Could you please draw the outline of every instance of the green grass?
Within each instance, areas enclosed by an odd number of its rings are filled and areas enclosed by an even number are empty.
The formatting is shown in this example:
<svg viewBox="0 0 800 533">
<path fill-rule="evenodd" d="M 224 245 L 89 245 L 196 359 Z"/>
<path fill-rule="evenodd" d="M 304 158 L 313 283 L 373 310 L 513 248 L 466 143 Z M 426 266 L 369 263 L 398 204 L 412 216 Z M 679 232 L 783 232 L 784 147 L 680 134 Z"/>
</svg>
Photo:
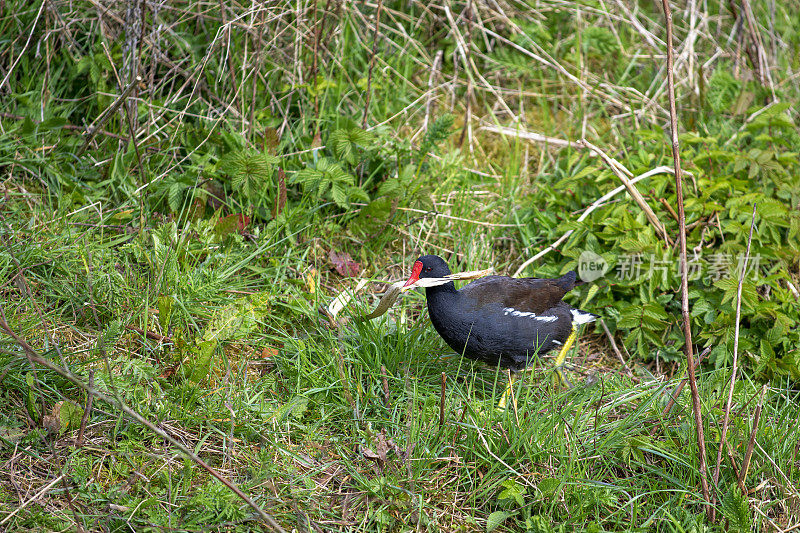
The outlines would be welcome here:
<svg viewBox="0 0 800 533">
<path fill-rule="evenodd" d="M 368 78 L 377 6 L 279 3 L 252 14 L 248 6 L 193 3 L 146 8 L 136 112 L 116 111 L 87 146 L 81 134 L 120 94 L 114 73 L 127 65 L 125 9 L 80 2 L 8 3 L 0 21 L 0 86 L 0 304 L 11 329 L 41 354 L 130 406 L 243 489 L 288 531 L 674 531 L 787 529 L 800 523 L 799 335 L 800 211 L 797 57 L 796 1 L 754 8 L 780 105 L 744 57 L 724 53 L 735 18 L 703 6 L 695 49 L 693 81 L 680 59 L 678 98 L 681 117 L 689 248 L 736 258 L 744 252 L 753 202 L 759 210 L 752 251 L 761 261 L 744 287 L 739 354 L 741 365 L 718 483 L 711 483 L 715 521 L 703 515 L 697 443 L 687 387 L 668 416 L 662 413 L 685 371 L 677 272 L 625 280 L 617 270 L 625 254 L 674 258 L 633 201 L 622 193 L 578 224 L 581 212 L 620 183 L 606 165 L 583 149 L 547 146 L 480 130 L 481 125 L 509 126 L 563 139 L 587 138 L 636 174 L 671 163 L 665 117 L 660 53 L 630 21 L 631 16 L 660 40 L 662 14 L 649 5 L 590 3 L 493 5 L 448 3 L 452 26 L 442 4 L 383 2 L 371 85 Z M 86 391 L 55 372 L 31 366 L 18 342 L 0 336 L 0 529 L 11 531 L 248 531 L 265 527 L 253 509 L 168 442 L 96 398 L 80 447 L 76 442 Z M 634 374 L 625 373 L 601 328 L 586 327 L 570 357 L 572 390 L 552 388 L 548 356 L 518 383 L 519 415 L 494 409 L 507 379 L 502 371 L 466 361 L 448 349 L 427 320 L 422 293 L 410 293 L 383 318 L 330 329 L 317 310 L 354 283 L 335 272 L 328 252 L 347 252 L 375 280 L 401 280 L 419 253 L 441 253 L 456 271 L 492 267 L 507 274 L 569 230 L 572 236 L 524 273 L 550 277 L 575 268 L 582 250 L 596 251 L 612 268 L 602 280 L 572 290 L 568 301 L 603 316 Z M 715 465 L 732 358 L 737 272 L 715 279 L 706 273 L 690 283 L 696 350 L 712 349 L 698 376 L 710 470 Z M 674 179 L 664 174 L 639 183 L 640 190 L 674 241 L 678 228 L 665 204 L 675 206 Z M 351 317 L 375 306 L 380 286 L 368 286 L 345 313 Z M 735 478 L 752 433 L 756 444 L 742 495 Z M 683 43 L 692 22 L 676 10 L 676 41 Z M 768 384 L 758 427 L 752 423 L 762 384 Z M 468 42 L 473 70 L 465 72 L 460 41 Z M 369 83 L 368 132 L 360 129 Z M 461 140 L 470 92 L 471 130 Z M 439 49 L 445 60 L 430 78 Z M 314 25 L 327 31 L 315 45 Z"/>
</svg>

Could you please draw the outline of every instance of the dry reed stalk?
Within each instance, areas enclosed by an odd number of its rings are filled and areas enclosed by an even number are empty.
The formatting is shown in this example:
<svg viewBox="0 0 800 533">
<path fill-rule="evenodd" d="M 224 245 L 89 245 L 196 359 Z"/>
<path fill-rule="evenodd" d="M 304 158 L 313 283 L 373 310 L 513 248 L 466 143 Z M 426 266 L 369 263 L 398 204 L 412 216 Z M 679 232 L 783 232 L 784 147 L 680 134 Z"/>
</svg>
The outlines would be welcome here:
<svg viewBox="0 0 800 533">
<path fill-rule="evenodd" d="M 467 81 L 467 88 L 465 96 L 465 118 L 464 123 L 458 144 L 459 147 L 463 146 L 465 138 L 469 132 L 469 148 L 471 153 L 473 152 L 472 123 L 472 104 L 474 97 L 473 81 L 471 75 Z M 464 12 L 466 20 L 466 34 L 464 55 L 466 65 L 472 64 L 471 56 L 472 44 L 472 0 L 468 0 Z"/>
<path fill-rule="evenodd" d="M 378 37 L 380 34 L 380 21 L 383 4 L 383 0 L 379 0 L 377 8 L 371 53 L 368 71 L 367 83 L 364 110 L 362 122 L 362 128 L 366 130 L 370 103 L 372 78 L 377 48 Z"/>
<path fill-rule="evenodd" d="M 748 27 L 756 54 L 756 60 L 753 65 L 760 82 L 765 86 L 769 88 L 774 101 L 776 96 L 766 52 L 752 9 L 748 0 L 741 0 L 741 4 Z"/>
<path fill-rule="evenodd" d="M 262 63 L 262 53 L 263 39 L 262 34 L 264 26 L 264 20 L 265 10 L 259 8 L 259 13 L 260 23 L 256 31 L 257 33 L 254 44 L 256 60 L 255 65 L 252 71 L 252 84 L 251 99 L 248 122 L 248 137 L 253 143 L 254 129 L 254 121 L 257 93 L 258 75 L 261 69 Z"/>
<path fill-rule="evenodd" d="M 427 133 L 431 115 L 433 111 L 434 93 L 436 82 L 439 75 L 439 71 L 441 67 L 443 55 L 443 50 L 438 50 L 435 55 L 430 71 L 428 82 L 427 99 L 425 109 L 425 114 L 421 128 L 412 138 L 412 142 L 419 134 L 423 132 Z"/>
<path fill-rule="evenodd" d="M 448 6 L 444 5 L 443 10 L 450 25 L 451 31 L 457 44 L 457 49 L 458 54 L 461 58 L 467 78 L 467 86 L 472 88 L 473 93 L 477 89 L 482 89 L 488 91 L 496 98 L 496 102 L 508 116 L 515 117 L 514 113 L 497 88 L 488 82 L 477 67 L 472 59 L 472 56 L 467 54 L 468 47 Z M 453 86 L 455 86 L 458 62 L 454 60 L 454 77 Z M 454 106 L 454 99 L 451 103 L 451 111 Z M 475 82 L 476 77 L 481 84 Z M 451 98 L 455 98 L 455 90 Z"/>
<path fill-rule="evenodd" d="M 34 495 L 4 517 L 0 522 L 0 526 L 1 526 L 8 521 L 25 508 L 31 503 L 40 500 L 55 484 L 60 482 L 64 478 L 64 474 L 61 474 L 41 489 Z"/>
<path fill-rule="evenodd" d="M 675 101 L 673 63 L 673 36 L 672 15 L 669 4 L 669 0 L 662 0 L 666 23 L 667 37 L 666 49 L 667 53 L 667 73 L 673 160 L 674 160 L 676 191 L 679 221 L 679 233 L 681 276 L 681 303 L 688 376 L 690 386 L 699 455 L 699 471 L 702 494 L 706 504 L 710 503 L 707 475 L 707 465 L 701 406 L 695 371 L 691 326 L 691 319 L 689 307 L 686 232 L 686 227 L 682 186 L 682 176 L 680 164 L 680 154 L 676 106 Z M 706 505 L 707 517 L 712 518 L 712 505 Z"/>
<path fill-rule="evenodd" d="M 733 360 L 727 400 L 725 406 L 724 415 L 715 469 L 712 477 L 714 484 L 718 484 L 722 454 L 723 444 L 727 436 L 728 425 L 730 418 L 730 412 L 732 404 L 738 366 L 738 349 L 740 328 L 741 312 L 741 303 L 744 279 L 747 271 L 747 265 L 749 258 L 756 213 L 756 206 L 754 203 L 750 230 L 747 243 L 745 256 L 742 265 L 737 291 L 735 321 L 734 343 Z"/>
<path fill-rule="evenodd" d="M 624 185 L 628 192 L 645 214 L 648 220 L 668 245 L 671 244 L 669 237 L 664 226 L 639 191 L 629 179 L 633 175 L 630 171 L 615 159 L 614 159 L 584 138 L 583 143 L 589 148 L 598 153 Z M 680 170 L 676 162 L 676 173 Z"/>
</svg>

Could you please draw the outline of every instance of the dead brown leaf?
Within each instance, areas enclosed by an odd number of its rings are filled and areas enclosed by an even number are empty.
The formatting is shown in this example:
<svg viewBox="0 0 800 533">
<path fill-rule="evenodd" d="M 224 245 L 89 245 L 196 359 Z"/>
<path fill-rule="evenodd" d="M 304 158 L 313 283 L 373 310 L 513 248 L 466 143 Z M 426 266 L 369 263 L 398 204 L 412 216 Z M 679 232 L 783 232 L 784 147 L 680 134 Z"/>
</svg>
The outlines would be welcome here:
<svg viewBox="0 0 800 533">
<path fill-rule="evenodd" d="M 277 176 L 278 178 L 278 193 L 275 200 L 275 205 L 273 206 L 271 215 L 274 218 L 282 212 L 286 204 L 287 200 L 286 175 L 282 168 L 278 168 Z"/>
<path fill-rule="evenodd" d="M 333 250 L 329 251 L 329 258 L 337 272 L 344 277 L 353 277 L 358 275 L 361 269 L 360 263 L 355 262 L 349 254 L 345 252 L 340 253 Z"/>
</svg>

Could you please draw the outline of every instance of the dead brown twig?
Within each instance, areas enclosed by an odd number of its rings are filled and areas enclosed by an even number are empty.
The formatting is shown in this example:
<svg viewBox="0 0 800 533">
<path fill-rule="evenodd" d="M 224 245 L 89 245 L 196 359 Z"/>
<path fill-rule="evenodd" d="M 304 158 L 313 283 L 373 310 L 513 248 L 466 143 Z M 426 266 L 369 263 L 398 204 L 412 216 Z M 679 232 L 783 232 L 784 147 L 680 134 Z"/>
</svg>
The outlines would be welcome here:
<svg viewBox="0 0 800 533">
<path fill-rule="evenodd" d="M 90 126 L 86 128 L 85 139 L 83 144 L 76 154 L 77 157 L 83 154 L 97 133 L 102 132 L 102 127 L 127 100 L 131 93 L 142 80 L 141 77 L 137 77 L 125 87 L 121 89 L 121 93 L 116 99 Z"/>
<path fill-rule="evenodd" d="M 164 343 L 172 343 L 172 339 L 170 336 L 166 336 L 150 331 L 146 331 L 142 329 L 132 325 L 126 325 L 125 328 L 129 330 L 145 336 L 149 339 L 158 341 Z"/>
<path fill-rule="evenodd" d="M 705 502 L 710 503 L 708 482 L 706 477 L 707 469 L 705 442 L 703 428 L 701 406 L 695 370 L 691 328 L 691 318 L 689 308 L 687 260 L 686 226 L 682 186 L 682 175 L 681 171 L 674 83 L 673 32 L 672 15 L 668 0 L 662 0 L 666 23 L 667 39 L 666 45 L 667 55 L 667 74 L 672 148 L 674 164 L 679 223 L 679 234 L 681 277 L 681 302 L 688 376 L 691 392 L 693 410 L 699 454 L 699 471 L 702 494 Z M 707 517 L 712 518 L 712 505 L 706 505 Z"/>
<path fill-rule="evenodd" d="M 749 468 L 752 455 L 754 449 L 756 436 L 760 418 L 763 406 L 764 398 L 767 388 L 767 384 L 763 384 L 760 394 L 759 401 L 756 407 L 753 417 L 753 424 L 744 459 L 738 476 L 738 480 L 741 486 L 744 486 Z"/>
<path fill-rule="evenodd" d="M 684 378 L 675 389 L 672 394 L 670 399 L 662 412 L 662 416 L 667 416 L 670 412 L 675 403 L 680 396 L 687 383 L 688 379 Z M 700 354 L 697 359 L 695 363 L 698 367 L 701 364 L 705 356 L 711 351 L 711 347 L 707 347 Z M 654 428 L 651 434 L 654 434 L 656 428 Z"/>
<path fill-rule="evenodd" d="M 390 403 L 390 391 L 388 382 L 387 371 L 385 365 L 381 365 L 381 377 L 382 387 L 384 395 L 384 405 L 388 407 Z"/>
</svg>

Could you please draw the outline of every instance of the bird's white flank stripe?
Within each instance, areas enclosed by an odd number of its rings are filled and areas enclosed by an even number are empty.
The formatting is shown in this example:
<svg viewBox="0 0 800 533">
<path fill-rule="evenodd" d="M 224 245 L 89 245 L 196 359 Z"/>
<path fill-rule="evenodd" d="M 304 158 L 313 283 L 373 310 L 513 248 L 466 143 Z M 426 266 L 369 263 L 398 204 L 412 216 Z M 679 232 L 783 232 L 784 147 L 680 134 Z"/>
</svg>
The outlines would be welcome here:
<svg viewBox="0 0 800 533">
<path fill-rule="evenodd" d="M 519 311 L 511 307 L 503 308 L 504 312 L 504 316 L 511 314 L 512 316 L 523 317 L 527 317 L 536 320 L 544 322 L 552 322 L 556 321 L 558 317 L 554 316 L 543 315 L 539 316 L 532 312 L 527 312 Z"/>
<path fill-rule="evenodd" d="M 573 323 L 578 324 L 582 324 L 589 323 L 595 321 L 596 317 L 594 314 L 589 313 L 576 309 L 570 309 L 573 319 Z"/>
</svg>

